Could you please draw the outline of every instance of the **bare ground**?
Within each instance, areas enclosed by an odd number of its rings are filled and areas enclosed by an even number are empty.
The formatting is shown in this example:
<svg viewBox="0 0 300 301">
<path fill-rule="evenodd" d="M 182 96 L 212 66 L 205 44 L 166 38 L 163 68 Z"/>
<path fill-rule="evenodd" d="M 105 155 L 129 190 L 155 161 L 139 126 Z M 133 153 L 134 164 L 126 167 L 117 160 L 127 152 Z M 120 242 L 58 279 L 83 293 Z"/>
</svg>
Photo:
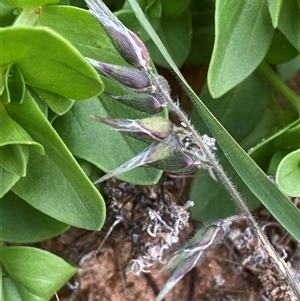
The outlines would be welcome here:
<svg viewBox="0 0 300 301">
<path fill-rule="evenodd" d="M 77 274 L 58 294 L 61 301 L 101 301 L 122 301 L 141 300 L 148 301 L 153 300 L 166 281 L 169 275 L 160 272 L 162 264 L 155 262 L 149 269 L 149 273 L 141 273 L 137 276 L 125 270 L 131 259 L 136 257 L 144 251 L 144 240 L 151 241 L 152 237 L 146 235 L 142 228 L 135 229 L 135 234 L 143 236 L 142 241 L 136 242 L 131 241 L 133 236 L 128 235 L 143 217 L 139 214 L 130 217 L 130 224 L 124 222 L 115 227 L 96 255 L 97 250 L 112 223 L 110 216 L 116 215 L 111 210 L 111 204 L 108 204 L 108 223 L 99 233 L 72 228 L 61 236 L 46 242 L 45 248 L 63 257 L 71 259 L 78 264 L 79 270 Z M 188 301 L 206 300 L 219 301 L 233 300 L 240 301 L 288 301 L 297 300 L 292 298 L 284 281 L 270 264 L 268 258 L 250 229 L 245 222 L 232 225 L 229 235 L 218 246 L 209 251 L 204 260 L 198 264 L 196 268 L 185 276 L 166 297 L 165 301 L 177 300 Z M 300 247 L 269 215 L 266 210 L 262 209 L 257 213 L 257 218 L 265 228 L 277 250 L 299 271 Z M 181 203 L 185 195 L 184 191 L 180 185 L 185 185 L 186 181 L 179 179 L 173 179 L 174 183 L 170 184 L 170 178 L 166 178 L 155 187 L 155 192 L 161 190 L 164 182 L 168 182 L 168 190 L 163 191 L 169 193 L 173 202 L 175 194 L 177 203 Z M 165 259 L 170 258 L 175 250 L 191 237 L 194 230 L 193 224 L 191 221 L 189 226 L 181 231 L 179 243 L 166 252 Z M 153 187 L 143 188 L 142 194 L 149 196 L 154 191 Z M 131 199 L 130 207 L 133 212 L 137 206 L 136 199 Z M 118 185 L 124 183 L 113 180 L 114 190 L 118 189 Z M 123 192 L 123 196 L 128 200 L 127 195 Z M 287 254 L 282 253 L 283 248 Z M 142 191 L 138 188 L 135 192 Z M 180 195 L 181 199 L 176 197 Z"/>
</svg>

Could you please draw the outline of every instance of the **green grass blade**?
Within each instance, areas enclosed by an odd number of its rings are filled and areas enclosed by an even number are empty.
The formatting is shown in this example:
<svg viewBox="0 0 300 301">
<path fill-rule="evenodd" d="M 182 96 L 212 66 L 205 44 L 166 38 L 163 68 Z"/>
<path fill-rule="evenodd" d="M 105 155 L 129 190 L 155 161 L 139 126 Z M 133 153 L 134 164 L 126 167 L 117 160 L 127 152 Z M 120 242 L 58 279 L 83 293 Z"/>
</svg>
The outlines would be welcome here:
<svg viewBox="0 0 300 301">
<path fill-rule="evenodd" d="M 146 18 L 135 0 L 128 0 L 138 19 L 158 48 L 178 77 L 183 84 L 184 88 L 189 94 L 200 115 L 203 119 L 216 139 L 233 167 L 249 188 L 272 214 L 291 235 L 300 243 L 300 234 L 299 230 L 300 224 L 300 212 L 279 190 L 268 178 L 247 154 L 234 140 L 222 126 L 214 117 L 192 90 L 181 74 L 179 70 L 167 52 L 164 46 Z"/>
</svg>

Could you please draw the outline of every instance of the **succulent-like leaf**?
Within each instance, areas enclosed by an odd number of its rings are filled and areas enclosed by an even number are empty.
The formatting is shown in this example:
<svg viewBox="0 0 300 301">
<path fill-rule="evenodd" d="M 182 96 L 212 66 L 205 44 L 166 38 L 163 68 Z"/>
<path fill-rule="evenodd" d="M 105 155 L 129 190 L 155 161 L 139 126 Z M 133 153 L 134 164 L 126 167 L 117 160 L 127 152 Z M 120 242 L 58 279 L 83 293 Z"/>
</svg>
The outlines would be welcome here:
<svg viewBox="0 0 300 301">
<path fill-rule="evenodd" d="M 79 51 L 60 35 L 49 28 L 45 27 L 12 26 L 10 27 L 0 28 L 2 44 L 1 55 L 1 65 L 5 65 L 16 64 L 21 73 L 27 85 L 50 91 L 71 99 L 77 100 L 84 99 L 97 95 L 103 91 L 104 86 L 100 79 L 98 74 L 79 52 Z"/>
<path fill-rule="evenodd" d="M 279 165 L 276 174 L 276 182 L 281 190 L 285 192 L 289 196 L 300 197 L 300 148 L 290 153 L 286 156 L 282 160 Z M 300 137 L 300 133 L 298 136 Z"/>
</svg>

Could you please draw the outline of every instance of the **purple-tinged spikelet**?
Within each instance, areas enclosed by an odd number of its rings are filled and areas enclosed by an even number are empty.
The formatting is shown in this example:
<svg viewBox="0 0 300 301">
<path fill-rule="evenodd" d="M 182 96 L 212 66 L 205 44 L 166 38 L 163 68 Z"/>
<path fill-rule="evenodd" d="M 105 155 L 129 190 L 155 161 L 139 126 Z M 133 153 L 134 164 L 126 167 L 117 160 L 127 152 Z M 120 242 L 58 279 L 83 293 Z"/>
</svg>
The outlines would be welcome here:
<svg viewBox="0 0 300 301">
<path fill-rule="evenodd" d="M 183 149 L 181 150 L 177 150 L 169 156 L 160 160 L 156 161 L 152 163 L 148 164 L 149 166 L 169 172 L 175 174 L 191 174 L 197 170 L 201 165 L 202 163 L 196 155 L 192 153 L 188 152 Z"/>
<path fill-rule="evenodd" d="M 141 40 L 133 32 L 128 29 L 118 20 L 101 0 L 86 0 L 87 5 L 89 9 L 93 15 L 98 21 L 106 32 L 112 43 L 121 56 L 130 64 L 138 68 L 147 70 L 150 68 L 149 65 L 150 60 L 148 52 L 145 46 Z"/>
<path fill-rule="evenodd" d="M 164 118 L 160 117 L 152 117 L 141 119 L 131 120 L 133 119 L 119 119 L 103 118 L 93 114 L 92 118 L 96 120 L 106 124 L 110 126 L 115 130 L 123 132 L 138 139 L 146 141 L 163 141 L 167 139 L 171 134 L 173 130 L 173 124 L 168 120 Z"/>
<path fill-rule="evenodd" d="M 141 92 L 153 92 L 153 86 L 150 81 L 149 77 L 144 71 L 134 68 L 121 66 L 105 63 L 100 62 L 96 60 L 90 58 L 86 58 L 97 71 L 102 75 L 117 82 L 122 85 L 134 91 Z"/>
<path fill-rule="evenodd" d="M 230 225 L 235 221 L 246 219 L 245 215 L 239 215 L 231 217 L 222 220 L 218 220 L 211 223 L 207 225 L 195 233 L 191 240 L 178 251 L 175 254 L 163 268 L 164 271 L 169 270 L 173 270 L 173 272 L 155 300 L 156 301 L 161 301 L 176 284 L 179 280 L 183 278 L 192 268 L 196 266 L 199 261 L 204 258 L 208 250 L 213 246 L 221 242 L 224 236 L 228 233 Z"/>
<path fill-rule="evenodd" d="M 162 95 L 157 93 L 137 93 L 134 95 L 118 95 L 105 91 L 104 93 L 110 97 L 117 100 L 125 105 L 135 109 L 141 112 L 144 112 L 150 114 L 156 114 L 160 112 L 165 108 L 167 107 L 166 101 Z"/>
</svg>

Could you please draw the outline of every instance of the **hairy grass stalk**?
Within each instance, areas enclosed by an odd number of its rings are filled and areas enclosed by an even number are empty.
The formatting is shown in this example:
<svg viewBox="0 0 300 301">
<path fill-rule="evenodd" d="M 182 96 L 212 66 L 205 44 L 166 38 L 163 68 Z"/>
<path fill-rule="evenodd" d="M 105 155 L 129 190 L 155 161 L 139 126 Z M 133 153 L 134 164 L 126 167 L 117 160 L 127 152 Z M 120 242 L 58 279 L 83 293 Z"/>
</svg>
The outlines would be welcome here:
<svg viewBox="0 0 300 301">
<path fill-rule="evenodd" d="M 174 155 L 173 150 L 178 148 L 177 158 L 181 155 L 197 157 L 198 162 L 188 161 L 189 164 L 196 164 L 192 167 L 207 169 L 209 173 L 214 179 L 218 178 L 223 184 L 230 194 L 240 211 L 246 218 L 254 232 L 258 237 L 273 263 L 282 274 L 296 296 L 300 299 L 300 292 L 299 285 L 296 281 L 291 270 L 284 260 L 280 258 L 264 233 L 254 218 L 242 197 L 216 158 L 214 151 L 214 146 L 210 146 L 208 141 L 203 140 L 205 136 L 201 136 L 191 123 L 188 117 L 172 99 L 168 85 L 165 80 L 153 73 L 149 64 L 147 51 L 142 42 L 122 25 L 119 21 L 114 21 L 115 16 L 96 14 L 100 7 L 106 6 L 100 1 L 85 0 L 96 18 L 102 25 L 118 51 L 127 61 L 137 69 L 121 67 L 105 64 L 89 59 L 93 66 L 101 70 L 100 74 L 113 79 L 129 88 L 131 88 L 136 92 L 144 92 L 154 93 L 162 95 L 167 107 L 169 111 L 175 113 L 181 122 L 182 132 L 181 134 L 179 128 L 174 126 L 174 130 L 169 137 L 159 142 L 155 142 L 142 153 L 108 174 L 97 181 L 98 182 L 105 180 L 120 173 L 136 167 L 154 163 L 158 161 L 160 162 Z M 164 56 L 185 86 L 186 90 L 188 85 L 168 54 L 156 33 L 152 29 L 149 23 L 135 0 L 128 0 L 141 23 L 159 49 L 164 49 Z M 114 123 L 116 127 L 120 126 L 120 120 L 110 121 L 106 120 L 105 123 Z M 197 107 L 198 98 L 195 94 L 192 94 L 192 99 Z M 189 137 L 187 144 L 183 143 L 181 137 Z M 171 162 L 169 161 L 156 166 L 167 166 Z M 137 78 L 142 78 L 145 80 L 138 83 Z M 150 126 L 149 133 L 155 130 Z M 171 171 L 167 168 L 159 168 L 162 169 Z M 136 55 L 130 52 L 136 51 Z M 187 172 L 193 169 L 187 168 Z M 173 143 L 172 147 L 167 145 Z M 188 163 L 182 160 L 183 164 Z M 109 26 L 105 25 L 106 21 Z M 128 125 L 122 121 L 126 126 Z"/>
</svg>

